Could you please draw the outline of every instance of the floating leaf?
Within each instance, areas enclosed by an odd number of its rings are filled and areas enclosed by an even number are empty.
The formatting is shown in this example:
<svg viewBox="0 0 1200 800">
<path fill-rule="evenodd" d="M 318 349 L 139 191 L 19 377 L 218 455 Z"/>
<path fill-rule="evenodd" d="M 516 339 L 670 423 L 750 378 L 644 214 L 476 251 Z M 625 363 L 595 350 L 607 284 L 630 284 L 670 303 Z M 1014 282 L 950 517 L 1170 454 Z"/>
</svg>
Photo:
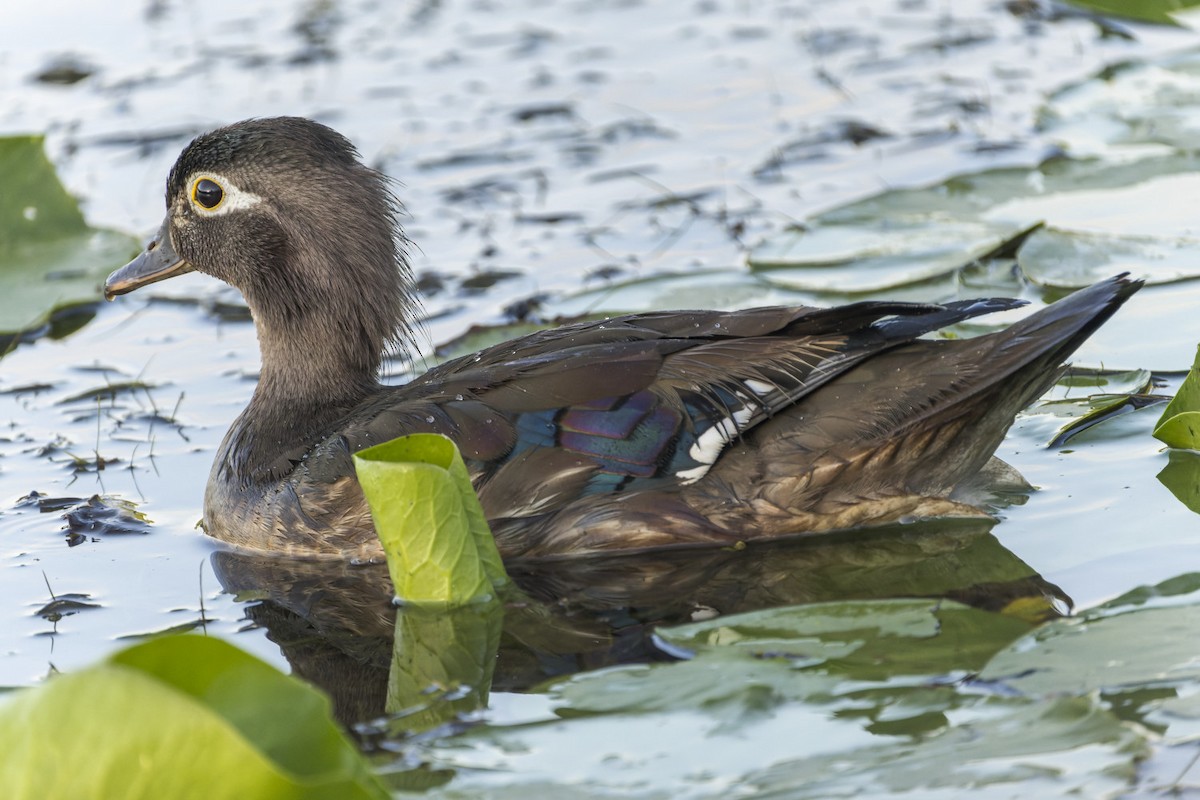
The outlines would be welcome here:
<svg viewBox="0 0 1200 800">
<path fill-rule="evenodd" d="M 1150 685 L 1186 685 L 1200 679 L 1200 664 L 1195 657 L 1195 632 L 1200 624 L 1200 607 L 1194 604 L 1166 607 L 1143 607 L 1120 613 L 1104 609 L 1079 617 L 1053 621 L 995 656 L 981 672 L 981 679 L 1001 682 L 1011 689 L 1038 696 L 1065 693 L 1078 695 L 1097 690 L 1110 690 Z"/>
<path fill-rule="evenodd" d="M 396 594 L 407 602 L 461 604 L 492 594 L 494 587 L 508 582 L 500 556 L 458 449 L 449 438 L 436 434 L 412 434 L 364 450 L 354 455 L 355 468 L 370 507 L 378 535 L 382 541 Z"/>
<path fill-rule="evenodd" d="M 1060 447 L 1066 444 L 1076 436 L 1091 428 L 1112 418 L 1154 404 L 1161 403 L 1162 399 L 1155 396 L 1116 394 L 1095 394 L 1081 399 L 1045 401 L 1039 405 L 1036 413 L 1048 413 L 1055 417 L 1068 418 L 1068 422 L 1060 427 L 1047 444 L 1051 447 Z"/>
<path fill-rule="evenodd" d="M 1149 391 L 1153 384 L 1153 374 L 1148 370 L 1143 369 L 1125 370 L 1109 370 L 1072 366 L 1065 372 L 1048 395 L 1048 399 L 1077 399 L 1082 395 L 1100 394 L 1111 395 L 1140 394 Z"/>
<path fill-rule="evenodd" d="M 139 243 L 131 237 L 111 231 L 89 229 L 74 199 L 65 191 L 44 154 L 41 136 L 0 137 L 0 174 L 4 175 L 4 191 L 0 193 L 0 334 L 29 330 L 43 324 L 52 310 L 67 305 L 100 300 L 102 282 L 107 272 L 136 253 Z"/>
<path fill-rule="evenodd" d="M 1200 276 L 1200 239 L 1165 235 L 1126 236 L 1051 228 L 1045 228 L 1031 237 L 1021 250 L 1019 260 L 1022 271 L 1032 281 L 1046 287 L 1061 289 L 1079 289 L 1121 272 L 1130 272 L 1133 277 L 1144 280 L 1149 284 L 1171 283 Z"/>
<path fill-rule="evenodd" d="M 1136 773 L 1137 763 L 1148 751 L 1146 737 L 1123 723 L 1095 698 L 1064 697 L 1033 705 L 994 702 L 954 714 L 959 723 L 924 737 L 883 737 L 871 746 L 840 752 L 832 759 L 823 754 L 802 755 L 745 778 L 755 795 L 817 800 L 832 797 L 969 797 L 974 799 L 1026 797 L 1109 797 L 1123 789 Z"/>
<path fill-rule="evenodd" d="M 1030 628 L 1027 622 L 946 601 L 906 600 L 827 603 L 757 611 L 657 631 L 657 637 L 678 651 L 700 651 L 731 647 L 752 658 L 775 657 L 789 659 L 808 667 L 823 663 L 826 669 L 861 680 L 880 679 L 901 674 L 950 672 L 959 669 L 977 669 L 994 653 Z M 896 646 L 899 639 L 907 641 L 904 647 Z"/>
<path fill-rule="evenodd" d="M 158 638 L 116 653 L 105 662 L 79 672 L 54 677 L 47 685 L 17 692 L 0 707 L 0 791 L 7 800 L 99 800 L 118 797 L 128 800 L 155 800 L 168 797 L 261 798 L 272 800 L 382 800 L 388 796 L 360 755 L 330 719 L 328 700 L 321 694 L 221 640 L 195 635 Z M 87 742 L 87 758 L 69 758 L 64 748 L 71 742 Z"/>
<path fill-rule="evenodd" d="M 813 219 L 809 230 L 789 232 L 754 249 L 747 260 L 751 268 L 765 273 L 770 282 L 805 291 L 854 293 L 875 291 L 933 279 L 1011 248 L 1013 243 L 1028 235 L 1030 229 L 1020 225 L 948 218 L 939 212 L 891 213 L 885 220 L 860 220 L 852 209 L 839 209 L 846 221 L 830 215 Z"/>
<path fill-rule="evenodd" d="M 1200 450 L 1200 348 L 1198 348 L 1196 360 L 1174 397 L 1164 410 L 1157 426 L 1152 434 L 1170 447 L 1182 449 Z"/>
<path fill-rule="evenodd" d="M 1080 434 L 1112 418 L 1165 402 L 1166 397 L 1148 393 L 1155 385 L 1152 372 L 1143 369 L 1117 370 L 1071 367 L 1046 395 L 1022 414 L 1027 424 L 1033 423 L 1046 432 L 1047 444 L 1052 447 L 1063 446 Z M 1116 433 L 1106 426 L 1105 433 Z"/>
<path fill-rule="evenodd" d="M 459 797 L 477 793 L 495 797 L 550 796 L 584 785 L 596 797 L 726 796 L 730 786 L 747 795 L 809 798 L 864 796 L 1011 797 L 1015 791 L 1035 796 L 1107 796 L 1127 785 L 1146 750 L 1146 735 L 1119 719 L 1097 696 L 1061 697 L 1046 701 L 960 688 L 944 671 L 968 669 L 1026 625 L 956 605 L 901 601 L 894 603 L 830 603 L 807 612 L 797 608 L 720 619 L 667 632 L 678 646 L 695 646 L 695 658 L 682 663 L 628 666 L 574 676 L 548 688 L 556 718 L 518 726 L 480 728 L 427 754 L 432 764 L 461 768 L 453 785 Z M 797 750 L 790 733 L 804 729 L 806 746 Z"/>
</svg>

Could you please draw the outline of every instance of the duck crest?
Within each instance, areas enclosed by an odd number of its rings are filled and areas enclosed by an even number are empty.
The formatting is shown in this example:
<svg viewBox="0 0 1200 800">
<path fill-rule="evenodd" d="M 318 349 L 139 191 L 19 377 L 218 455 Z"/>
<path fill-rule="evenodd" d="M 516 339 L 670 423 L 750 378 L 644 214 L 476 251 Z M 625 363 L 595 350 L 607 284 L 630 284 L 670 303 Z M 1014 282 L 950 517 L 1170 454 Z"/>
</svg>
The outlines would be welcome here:
<svg viewBox="0 0 1200 800">
<path fill-rule="evenodd" d="M 417 306 L 395 202 L 385 177 L 363 165 L 348 140 L 309 119 L 252 119 L 203 135 L 184 150 L 168 179 L 168 219 L 147 252 L 108 279 L 109 297 L 192 268 L 239 287 L 255 319 L 263 362 L 259 387 L 219 448 L 205 499 L 207 533 L 254 550 L 372 559 L 382 555 L 350 458 L 359 449 L 408 433 L 434 431 L 450 436 L 463 452 L 502 553 L 508 558 L 555 558 L 619 550 L 722 544 L 892 522 L 910 516 L 983 514 L 957 501 L 954 490 L 984 467 L 1018 412 L 1053 384 L 1065 359 L 1142 284 L 1120 276 L 1075 293 L 1001 331 L 962 341 L 921 338 L 951 324 L 1022 304 L 1010 299 L 987 299 L 935 304 L 865 302 L 834 308 L 786 307 L 635 314 L 541 331 L 434 368 L 403 387 L 380 387 L 376 374 L 388 346 L 409 342 Z M 262 199 L 208 216 L 224 190 Z"/>
</svg>

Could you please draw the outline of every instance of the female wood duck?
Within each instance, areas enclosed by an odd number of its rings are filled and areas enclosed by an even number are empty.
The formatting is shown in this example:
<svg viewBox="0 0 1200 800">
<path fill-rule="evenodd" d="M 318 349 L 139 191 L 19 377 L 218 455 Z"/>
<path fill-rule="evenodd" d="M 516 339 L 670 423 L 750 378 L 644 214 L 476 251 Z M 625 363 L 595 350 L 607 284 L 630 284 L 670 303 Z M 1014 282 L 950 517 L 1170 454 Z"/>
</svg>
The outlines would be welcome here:
<svg viewBox="0 0 1200 800">
<path fill-rule="evenodd" d="M 337 132 L 305 118 L 247 120 L 200 136 L 184 149 L 167 178 L 166 219 L 145 252 L 107 278 L 107 298 L 195 269 L 240 289 L 254 317 L 263 365 L 255 393 L 220 445 L 206 491 L 204 525 L 210 536 L 253 550 L 377 559 L 382 555 L 352 464 L 351 453 L 406 433 L 444 433 L 459 445 L 505 558 L 548 558 L 629 549 L 715 545 L 888 522 L 911 517 L 982 514 L 951 495 L 986 464 L 1019 410 L 1049 388 L 1067 357 L 1141 285 L 1121 276 L 1082 290 L 1002 331 L 968 340 L 925 340 L 917 337 L 977 315 L 1016 307 L 1020 301 L 993 299 L 931 304 L 861 302 L 836 308 L 789 307 L 635 314 L 541 331 L 439 366 L 404 386 L 381 386 L 376 377 L 386 350 L 397 342 L 409 343 L 417 304 L 387 178 L 361 164 L 353 146 Z"/>
</svg>

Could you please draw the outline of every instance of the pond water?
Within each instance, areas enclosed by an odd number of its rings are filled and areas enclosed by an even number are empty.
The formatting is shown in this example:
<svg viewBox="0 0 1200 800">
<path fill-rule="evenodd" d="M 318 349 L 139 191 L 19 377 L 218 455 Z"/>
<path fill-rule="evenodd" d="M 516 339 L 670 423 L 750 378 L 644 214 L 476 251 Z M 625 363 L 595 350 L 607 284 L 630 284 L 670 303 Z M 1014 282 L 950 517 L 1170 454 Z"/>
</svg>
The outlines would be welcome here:
<svg viewBox="0 0 1200 800">
<path fill-rule="evenodd" d="M 114 2 L 86 5 L 53 0 L 6 9 L 0 52 L 0 134 L 45 134 L 47 153 L 91 225 L 147 237 L 161 220 L 164 177 L 179 151 L 195 133 L 247 116 L 308 115 L 342 130 L 370 162 L 397 178 L 427 313 L 416 368 L 474 325 L 605 311 L 842 302 L 849 296 L 936 300 L 979 294 L 1019 294 L 1037 306 L 1071 287 L 1126 269 L 1159 277 L 1079 352 L 1079 366 L 1154 370 L 1168 395 L 1195 354 L 1200 283 L 1171 281 L 1200 276 L 1193 144 L 1200 129 L 1200 58 L 1190 31 L 1101 20 L 1036 4 L 897 2 L 486 2 Z M 1169 457 L 1150 435 L 1161 405 L 1107 420 L 1059 447 L 1046 447 L 1064 421 L 1045 406 L 1022 416 L 998 453 L 1039 490 L 999 509 L 999 525 L 964 532 L 894 533 L 894 560 L 835 544 L 779 554 L 770 564 L 677 563 L 526 577 L 559 617 L 557 639 L 528 621 L 507 632 L 486 722 L 463 742 L 451 730 L 411 751 L 388 745 L 456 792 L 497 794 L 585 782 L 642 796 L 726 796 L 740 785 L 790 795 L 814 767 L 794 759 L 869 751 L 872 764 L 896 759 L 874 733 L 732 661 L 724 674 L 765 681 L 787 712 L 742 707 L 737 721 L 694 705 L 659 705 L 643 666 L 602 671 L 592 701 L 586 675 L 547 694 L 520 694 L 542 679 L 618 662 L 667 660 L 671 647 L 650 642 L 652 623 L 811 600 L 948 593 L 879 575 L 920 576 L 925 557 L 953 573 L 964 541 L 985 549 L 997 575 L 964 575 L 961 585 L 1029 579 L 1058 607 L 1082 611 L 1197 569 L 1200 559 L 1197 517 L 1159 477 Z M 253 391 L 258 355 L 253 329 L 235 292 L 193 274 L 106 304 L 91 301 L 12 347 L 0 368 L 0 686 L 23 686 L 94 661 L 133 638 L 169 629 L 204 628 L 284 668 L 303 672 L 294 645 L 323 626 L 287 618 L 330 578 L 298 573 L 266 590 L 261 565 L 222 554 L 195 530 L 214 447 Z M 1041 220 L 1020 280 L 1010 259 L 929 274 L 909 268 L 914 248 L 970 254 Z M 1061 788 L 1119 790 L 1131 776 L 1071 783 L 1073 750 L 1048 748 Z M 604 704 L 623 673 L 642 687 L 633 705 Z M 735 597 L 747 574 L 784 591 L 749 601 Z M 844 582 L 808 579 L 872 561 L 879 572 Z M 634 596 L 615 574 L 641 569 L 658 593 Z M 1128 746 L 1112 742 L 1102 762 L 1079 763 L 1076 774 L 1097 776 Z M 572 725 L 555 717 L 556 703 L 590 718 Z M 872 783 L 877 794 L 909 791 L 896 780 Z M 827 238 L 794 239 L 800 222 Z M 402 381 L 411 367 L 398 358 L 388 368 Z M 861 216 L 835 211 L 864 200 Z M 865 230 L 888 240 L 871 250 Z"/>
</svg>

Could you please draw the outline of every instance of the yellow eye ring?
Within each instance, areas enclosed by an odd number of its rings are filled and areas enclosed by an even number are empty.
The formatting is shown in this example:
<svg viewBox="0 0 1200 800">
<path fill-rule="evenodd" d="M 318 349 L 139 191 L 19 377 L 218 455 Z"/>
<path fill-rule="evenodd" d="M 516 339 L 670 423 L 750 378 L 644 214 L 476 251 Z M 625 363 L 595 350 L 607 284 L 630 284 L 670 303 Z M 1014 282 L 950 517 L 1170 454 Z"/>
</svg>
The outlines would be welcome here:
<svg viewBox="0 0 1200 800">
<path fill-rule="evenodd" d="M 214 211 L 220 206 L 226 194 L 220 184 L 208 177 L 201 177 L 194 181 L 191 192 L 191 199 L 194 204 L 207 211 Z"/>
</svg>

